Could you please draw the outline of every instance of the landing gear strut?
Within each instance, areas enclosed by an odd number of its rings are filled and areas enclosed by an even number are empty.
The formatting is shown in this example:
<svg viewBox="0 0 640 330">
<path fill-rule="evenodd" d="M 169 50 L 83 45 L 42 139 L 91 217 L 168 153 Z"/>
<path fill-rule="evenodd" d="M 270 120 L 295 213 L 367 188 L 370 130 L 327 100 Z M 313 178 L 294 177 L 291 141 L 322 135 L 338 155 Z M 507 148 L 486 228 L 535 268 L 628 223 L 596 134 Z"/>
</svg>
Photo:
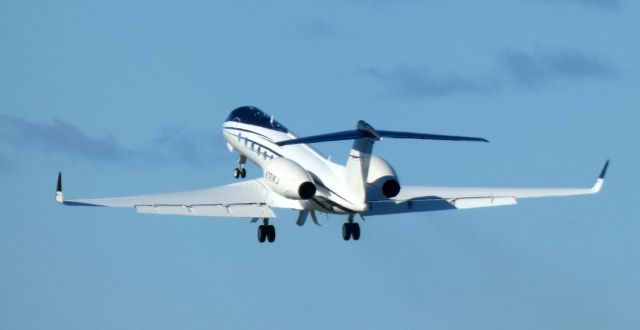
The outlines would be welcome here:
<svg viewBox="0 0 640 330">
<path fill-rule="evenodd" d="M 246 170 L 244 167 L 245 164 L 247 159 L 245 156 L 241 155 L 238 162 L 239 163 L 239 167 L 234 169 L 234 175 L 233 173 L 234 178 L 238 179 L 239 178 L 245 178 L 246 176 Z"/>
<path fill-rule="evenodd" d="M 359 224 L 354 222 L 353 220 L 354 216 L 352 213 L 350 216 L 349 214 L 348 222 L 344 223 L 342 229 L 342 236 L 345 241 L 349 240 L 349 239 L 353 238 L 353 240 L 359 240 L 360 236 L 361 233 Z"/>
<path fill-rule="evenodd" d="M 266 241 L 270 243 L 274 242 L 276 237 L 275 227 L 273 225 L 269 225 L 269 221 L 268 217 L 263 219 L 263 224 L 259 225 L 257 233 L 258 241 L 262 243 Z"/>
</svg>

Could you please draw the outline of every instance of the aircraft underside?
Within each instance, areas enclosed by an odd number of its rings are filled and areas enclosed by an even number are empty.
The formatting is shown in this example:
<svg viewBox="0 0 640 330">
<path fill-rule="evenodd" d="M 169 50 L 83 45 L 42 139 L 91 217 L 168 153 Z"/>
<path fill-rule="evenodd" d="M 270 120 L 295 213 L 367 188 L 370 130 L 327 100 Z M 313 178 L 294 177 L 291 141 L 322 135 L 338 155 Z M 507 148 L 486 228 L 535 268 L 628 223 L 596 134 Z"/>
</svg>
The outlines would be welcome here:
<svg viewBox="0 0 640 330">
<path fill-rule="evenodd" d="M 360 224 L 355 221 L 356 215 L 363 219 L 368 216 L 515 205 L 519 199 L 530 198 L 595 194 L 601 190 L 609 162 L 607 161 L 594 185 L 589 188 L 506 188 L 410 186 L 401 184 L 399 177 L 389 162 L 372 154 L 374 144 L 383 138 L 453 141 L 489 142 L 483 138 L 408 132 L 377 130 L 362 120 L 357 123 L 356 129 L 299 138 L 278 122 L 255 107 L 241 107 L 232 111 L 223 125 L 223 135 L 230 151 L 236 151 L 239 155 L 238 164 L 232 175 L 240 182 L 197 190 L 136 196 L 105 198 L 65 200 L 62 191 L 62 173 L 58 175 L 56 202 L 69 206 L 88 206 L 134 208 L 138 213 L 190 216 L 246 218 L 258 223 L 257 236 L 259 242 L 275 242 L 277 229 L 269 221 L 276 217 L 273 208 L 298 210 L 296 224 L 301 227 L 309 220 L 319 226 L 317 213 L 347 215 L 341 233 L 344 240 L 359 240 L 361 236 Z M 336 164 L 310 146 L 316 142 L 351 140 L 353 144 L 346 165 Z M 260 178 L 247 179 L 247 159 L 259 166 L 263 172 Z"/>
</svg>

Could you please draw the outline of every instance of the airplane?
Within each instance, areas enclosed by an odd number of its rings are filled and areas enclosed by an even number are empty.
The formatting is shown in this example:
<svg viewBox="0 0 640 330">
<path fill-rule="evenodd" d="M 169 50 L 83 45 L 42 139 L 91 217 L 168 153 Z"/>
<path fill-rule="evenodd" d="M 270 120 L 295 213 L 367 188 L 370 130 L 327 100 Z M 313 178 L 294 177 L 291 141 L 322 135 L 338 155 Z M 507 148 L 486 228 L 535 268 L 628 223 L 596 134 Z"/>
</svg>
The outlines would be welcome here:
<svg viewBox="0 0 640 330">
<path fill-rule="evenodd" d="M 608 159 L 592 188 L 482 188 L 417 186 L 401 185 L 397 173 L 388 161 L 372 153 L 374 144 L 385 138 L 480 142 L 489 142 L 484 138 L 378 130 L 361 120 L 353 130 L 303 137 L 298 137 L 271 116 L 252 106 L 243 106 L 232 111 L 223 124 L 223 134 L 230 152 L 236 151 L 239 155 L 238 165 L 232 173 L 237 180 L 246 178 L 246 161 L 250 160 L 263 170 L 262 177 L 222 186 L 192 191 L 125 197 L 71 200 L 64 200 L 62 189 L 62 172 L 58 173 L 56 202 L 70 206 L 90 206 L 134 208 L 139 213 L 174 215 L 247 218 L 254 223 L 263 220 L 257 229 L 258 242 L 274 242 L 276 237 L 275 227 L 269 221 L 277 216 L 272 209 L 289 209 L 298 211 L 296 225 L 303 226 L 309 217 L 318 226 L 318 213 L 346 215 L 347 219 L 341 228 L 344 241 L 361 239 L 360 224 L 354 220 L 357 214 L 363 221 L 368 216 L 514 205 L 522 198 L 582 195 L 599 193 L 602 188 L 609 163 Z M 334 163 L 310 146 L 317 142 L 354 140 L 346 165 Z"/>
</svg>

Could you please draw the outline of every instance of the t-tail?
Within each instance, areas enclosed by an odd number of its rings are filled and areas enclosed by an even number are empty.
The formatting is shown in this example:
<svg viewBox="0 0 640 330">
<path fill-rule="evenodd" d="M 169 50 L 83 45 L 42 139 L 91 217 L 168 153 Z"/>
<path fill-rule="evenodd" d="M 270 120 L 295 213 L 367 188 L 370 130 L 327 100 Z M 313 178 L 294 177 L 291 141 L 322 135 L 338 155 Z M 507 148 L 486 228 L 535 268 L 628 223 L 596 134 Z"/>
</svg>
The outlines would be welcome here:
<svg viewBox="0 0 640 330">
<path fill-rule="evenodd" d="M 357 124 L 356 130 L 345 131 L 305 137 L 282 141 L 276 144 L 283 146 L 295 144 L 306 144 L 331 141 L 354 140 L 350 154 L 346 164 L 346 180 L 353 193 L 360 203 L 365 204 L 368 199 L 366 193 L 367 180 L 372 156 L 373 145 L 376 141 L 380 141 L 383 137 L 388 138 L 420 139 L 427 140 L 488 142 L 485 138 L 431 134 L 394 131 L 376 130 L 370 125 L 361 119 Z"/>
<path fill-rule="evenodd" d="M 346 180 L 352 192 L 358 200 L 356 202 L 363 204 L 367 201 L 366 188 L 367 181 L 373 148 L 373 144 L 377 141 L 381 140 L 381 136 L 368 124 L 360 119 L 357 125 L 357 130 L 363 133 L 367 137 L 358 138 L 354 139 L 353 145 L 346 164 Z"/>
</svg>

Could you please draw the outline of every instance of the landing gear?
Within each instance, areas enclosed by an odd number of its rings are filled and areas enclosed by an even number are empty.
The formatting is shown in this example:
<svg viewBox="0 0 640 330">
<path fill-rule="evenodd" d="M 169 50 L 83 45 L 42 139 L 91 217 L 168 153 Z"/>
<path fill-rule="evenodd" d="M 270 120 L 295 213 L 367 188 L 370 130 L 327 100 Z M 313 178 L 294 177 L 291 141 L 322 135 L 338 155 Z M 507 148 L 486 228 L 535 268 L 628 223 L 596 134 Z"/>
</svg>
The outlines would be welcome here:
<svg viewBox="0 0 640 330">
<path fill-rule="evenodd" d="M 245 164 L 247 159 L 246 157 L 241 155 L 238 162 L 239 163 L 239 167 L 234 169 L 234 173 L 233 174 L 234 178 L 238 179 L 239 178 L 245 178 L 246 176 L 246 170 L 244 167 Z"/>
<path fill-rule="evenodd" d="M 258 238 L 258 240 L 260 243 L 264 243 L 266 239 L 267 236 L 266 231 L 267 231 L 266 229 L 267 227 L 263 225 L 259 225 L 257 234 Z"/>
<path fill-rule="evenodd" d="M 349 223 L 344 223 L 342 227 L 342 235 L 344 240 L 346 241 L 350 239 L 351 237 L 351 227 Z"/>
<path fill-rule="evenodd" d="M 246 176 L 246 169 L 242 168 L 243 169 L 235 168 L 234 171 L 234 175 L 233 173 L 234 178 L 238 179 L 239 178 L 245 178 Z"/>
<path fill-rule="evenodd" d="M 360 232 L 360 228 L 359 223 L 355 223 L 351 224 L 352 228 L 351 229 L 351 235 L 354 241 L 355 240 L 359 240 L 361 231 Z"/>
<path fill-rule="evenodd" d="M 262 220 L 264 224 L 260 225 L 259 225 L 257 233 L 258 241 L 263 244 L 266 240 L 270 243 L 274 242 L 276 237 L 275 227 L 273 225 L 269 225 L 268 221 L 270 219 L 266 218 Z"/>
<path fill-rule="evenodd" d="M 349 215 L 348 222 L 344 223 L 342 229 L 342 236 L 345 241 L 346 241 L 352 238 L 354 240 L 359 240 L 361 232 L 360 227 L 358 223 L 353 222 L 353 215 Z"/>
<path fill-rule="evenodd" d="M 275 227 L 272 225 L 268 225 L 267 227 L 266 225 L 267 231 L 267 239 L 269 243 L 271 243 L 275 241 L 276 236 Z"/>
<path fill-rule="evenodd" d="M 342 229 L 342 236 L 345 241 L 346 241 L 352 238 L 354 240 L 359 240 L 361 231 L 360 232 L 360 227 L 358 223 L 344 223 Z"/>
</svg>

